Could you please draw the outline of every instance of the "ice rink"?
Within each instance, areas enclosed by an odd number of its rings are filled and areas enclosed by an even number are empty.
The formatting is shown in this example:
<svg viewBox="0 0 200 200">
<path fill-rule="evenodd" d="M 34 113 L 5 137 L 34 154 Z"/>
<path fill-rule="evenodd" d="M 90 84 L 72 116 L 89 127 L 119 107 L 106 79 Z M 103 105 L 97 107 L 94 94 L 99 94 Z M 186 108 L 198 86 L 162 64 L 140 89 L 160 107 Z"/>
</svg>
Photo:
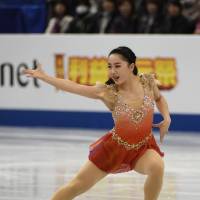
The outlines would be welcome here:
<svg viewBox="0 0 200 200">
<path fill-rule="evenodd" d="M 85 161 L 88 155 L 88 145 L 99 137 L 107 132 L 107 130 L 95 131 L 97 130 L 57 129 L 21 128 L 0 127 L 0 200 L 50 200 L 51 195 L 57 188 L 70 180 Z M 159 200 L 200 200 L 200 134 L 170 132 L 165 139 L 164 144 L 160 147 L 165 153 L 165 176 L 163 188 Z M 78 200 L 109 200 L 113 199 L 118 200 L 143 200 L 143 185 L 145 176 L 132 172 L 114 175 L 109 175 L 87 192 L 76 198 Z M 159 134 L 155 134 L 157 139 Z"/>
</svg>

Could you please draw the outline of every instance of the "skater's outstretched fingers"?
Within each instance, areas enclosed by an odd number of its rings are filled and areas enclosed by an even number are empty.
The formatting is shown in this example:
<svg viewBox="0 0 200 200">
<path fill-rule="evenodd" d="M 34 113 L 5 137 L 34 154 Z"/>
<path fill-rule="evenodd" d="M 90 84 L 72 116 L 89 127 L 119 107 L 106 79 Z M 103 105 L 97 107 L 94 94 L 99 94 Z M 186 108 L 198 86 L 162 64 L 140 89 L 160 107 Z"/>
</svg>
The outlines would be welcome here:
<svg viewBox="0 0 200 200">
<path fill-rule="evenodd" d="M 42 67 L 43 66 L 39 63 L 36 64 L 36 69 L 27 69 L 23 70 L 23 72 L 22 73 L 28 77 L 31 77 L 41 79 L 45 76 L 45 72 L 43 71 Z"/>
</svg>

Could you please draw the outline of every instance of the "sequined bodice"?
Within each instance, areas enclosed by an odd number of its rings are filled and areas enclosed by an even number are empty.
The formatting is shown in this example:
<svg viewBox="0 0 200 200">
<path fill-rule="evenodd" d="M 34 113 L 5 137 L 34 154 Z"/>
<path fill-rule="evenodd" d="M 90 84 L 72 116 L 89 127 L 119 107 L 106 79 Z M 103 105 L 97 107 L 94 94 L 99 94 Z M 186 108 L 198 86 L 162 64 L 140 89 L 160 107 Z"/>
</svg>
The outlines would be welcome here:
<svg viewBox="0 0 200 200">
<path fill-rule="evenodd" d="M 144 79 L 144 76 L 141 76 L 140 79 L 143 88 L 144 96 L 142 100 L 141 98 L 140 106 L 133 106 L 129 104 L 125 103 L 122 96 L 119 93 L 116 88 L 113 88 L 114 93 L 115 97 L 115 101 L 112 112 L 113 120 L 114 118 L 115 127 L 114 127 L 119 134 L 121 134 L 121 132 L 132 133 L 143 135 L 143 133 L 147 133 L 151 132 L 152 126 L 154 107 L 154 101 L 152 97 L 152 91 L 149 86 L 149 81 L 148 79 Z"/>
<path fill-rule="evenodd" d="M 145 94 L 141 106 L 135 108 L 123 102 L 120 96 L 117 97 L 117 100 L 113 111 L 112 114 L 115 124 L 117 124 L 118 120 L 123 120 L 127 124 L 123 124 L 126 126 L 128 125 L 127 123 L 130 123 L 136 129 L 138 129 L 148 114 L 149 114 L 152 116 L 153 116 L 154 104 L 153 100 L 149 96 Z"/>
<path fill-rule="evenodd" d="M 112 111 L 112 115 L 115 123 L 113 129 L 109 132 L 112 136 L 112 140 L 127 150 L 139 149 L 142 146 L 147 143 L 147 141 L 151 138 L 152 134 L 152 126 L 154 110 L 154 102 L 155 96 L 160 93 L 155 93 L 156 86 L 154 80 L 154 76 L 150 74 L 144 74 L 138 76 L 141 84 L 142 84 L 144 95 L 141 100 L 132 101 L 130 104 L 126 102 L 124 96 L 121 96 L 120 92 L 117 87 L 118 86 L 113 84 L 109 85 L 106 85 L 105 90 L 104 96 L 106 104 L 110 109 Z"/>
<path fill-rule="evenodd" d="M 112 113 L 113 118 L 115 122 L 121 117 L 127 116 L 131 123 L 132 123 L 136 126 L 143 121 L 148 112 L 152 111 L 154 108 L 154 103 L 152 99 L 149 96 L 145 95 L 144 96 L 143 101 L 141 106 L 138 108 L 134 108 L 131 106 L 123 102 L 120 96 L 117 97 L 117 99 L 116 104 Z"/>
<path fill-rule="evenodd" d="M 143 75 L 139 75 L 141 86 L 142 84 L 144 94 L 143 99 L 134 101 L 130 104 L 125 102 L 125 100 L 124 96 L 121 96 L 120 92 L 117 87 L 117 85 L 111 84 L 112 85 L 107 85 L 106 88 L 107 102 L 111 103 L 106 105 L 111 105 L 111 110 L 115 125 L 114 128 L 117 134 L 121 136 L 123 135 L 122 139 L 128 139 L 128 138 L 130 134 L 132 135 L 136 134 L 142 137 L 145 137 L 145 134 L 152 132 L 152 127 L 154 108 L 154 80 L 153 76 L 151 75 L 141 74 Z"/>
</svg>

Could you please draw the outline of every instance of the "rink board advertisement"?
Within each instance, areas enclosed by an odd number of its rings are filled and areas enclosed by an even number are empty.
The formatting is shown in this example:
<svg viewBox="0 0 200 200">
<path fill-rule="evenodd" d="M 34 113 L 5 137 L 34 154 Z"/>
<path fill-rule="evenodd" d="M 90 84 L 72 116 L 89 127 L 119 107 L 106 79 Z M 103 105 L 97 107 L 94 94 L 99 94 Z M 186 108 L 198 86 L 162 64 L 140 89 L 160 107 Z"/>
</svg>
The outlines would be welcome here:
<svg viewBox="0 0 200 200">
<path fill-rule="evenodd" d="M 41 63 L 44 69 L 49 75 L 61 78 L 67 78 L 81 84 L 94 85 L 98 82 L 104 83 L 107 79 L 107 54 L 114 48 L 121 46 L 127 46 L 131 48 L 137 56 L 137 64 L 140 73 L 154 73 L 160 84 L 160 89 L 168 102 L 173 121 L 171 128 L 173 130 L 200 131 L 198 124 L 200 117 L 200 96 L 198 92 L 200 68 L 199 62 L 200 42 L 199 36 L 161 36 L 157 35 L 153 36 L 109 35 L 61 35 L 57 36 L 45 35 L 20 35 L 16 36 L 8 35 L 1 35 L 0 40 L 1 48 L 0 53 L 1 57 L 0 62 L 0 125 L 39 126 L 75 127 L 86 128 L 107 128 L 112 127 L 112 120 L 107 108 L 100 101 L 63 92 L 38 80 L 26 77 L 21 73 L 24 68 L 34 68 L 37 62 Z"/>
</svg>

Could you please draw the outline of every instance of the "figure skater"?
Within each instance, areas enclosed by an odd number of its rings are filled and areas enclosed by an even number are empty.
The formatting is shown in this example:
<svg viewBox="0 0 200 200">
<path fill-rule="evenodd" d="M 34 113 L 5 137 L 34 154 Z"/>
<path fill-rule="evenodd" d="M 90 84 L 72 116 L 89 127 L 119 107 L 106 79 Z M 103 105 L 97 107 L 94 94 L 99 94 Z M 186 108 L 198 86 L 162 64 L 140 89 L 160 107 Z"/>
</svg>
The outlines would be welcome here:
<svg viewBox="0 0 200 200">
<path fill-rule="evenodd" d="M 90 150 L 88 160 L 70 182 L 56 191 L 51 200 L 72 200 L 77 196 L 85 192 L 99 181 L 110 173 L 119 173 L 133 170 L 141 174 L 148 175 L 144 185 L 144 200 L 157 200 L 162 186 L 164 170 L 164 163 L 162 157 L 164 154 L 160 150 L 156 142 L 152 133 L 152 127 L 159 127 L 160 135 L 161 144 L 165 135 L 168 131 L 171 121 L 166 100 L 160 93 L 153 75 L 151 74 L 139 74 L 136 65 L 136 57 L 133 51 L 127 47 L 118 47 L 110 52 L 108 56 L 108 70 L 109 80 L 104 84 L 97 84 L 94 86 L 81 85 L 69 80 L 52 77 L 46 74 L 40 65 L 34 70 L 30 69 L 24 70 L 24 74 L 31 77 L 37 78 L 64 91 L 103 101 L 111 112 L 114 120 L 114 126 L 112 130 L 90 145 Z M 153 124 L 154 103 L 162 115 L 163 119 L 159 124 Z"/>
</svg>

